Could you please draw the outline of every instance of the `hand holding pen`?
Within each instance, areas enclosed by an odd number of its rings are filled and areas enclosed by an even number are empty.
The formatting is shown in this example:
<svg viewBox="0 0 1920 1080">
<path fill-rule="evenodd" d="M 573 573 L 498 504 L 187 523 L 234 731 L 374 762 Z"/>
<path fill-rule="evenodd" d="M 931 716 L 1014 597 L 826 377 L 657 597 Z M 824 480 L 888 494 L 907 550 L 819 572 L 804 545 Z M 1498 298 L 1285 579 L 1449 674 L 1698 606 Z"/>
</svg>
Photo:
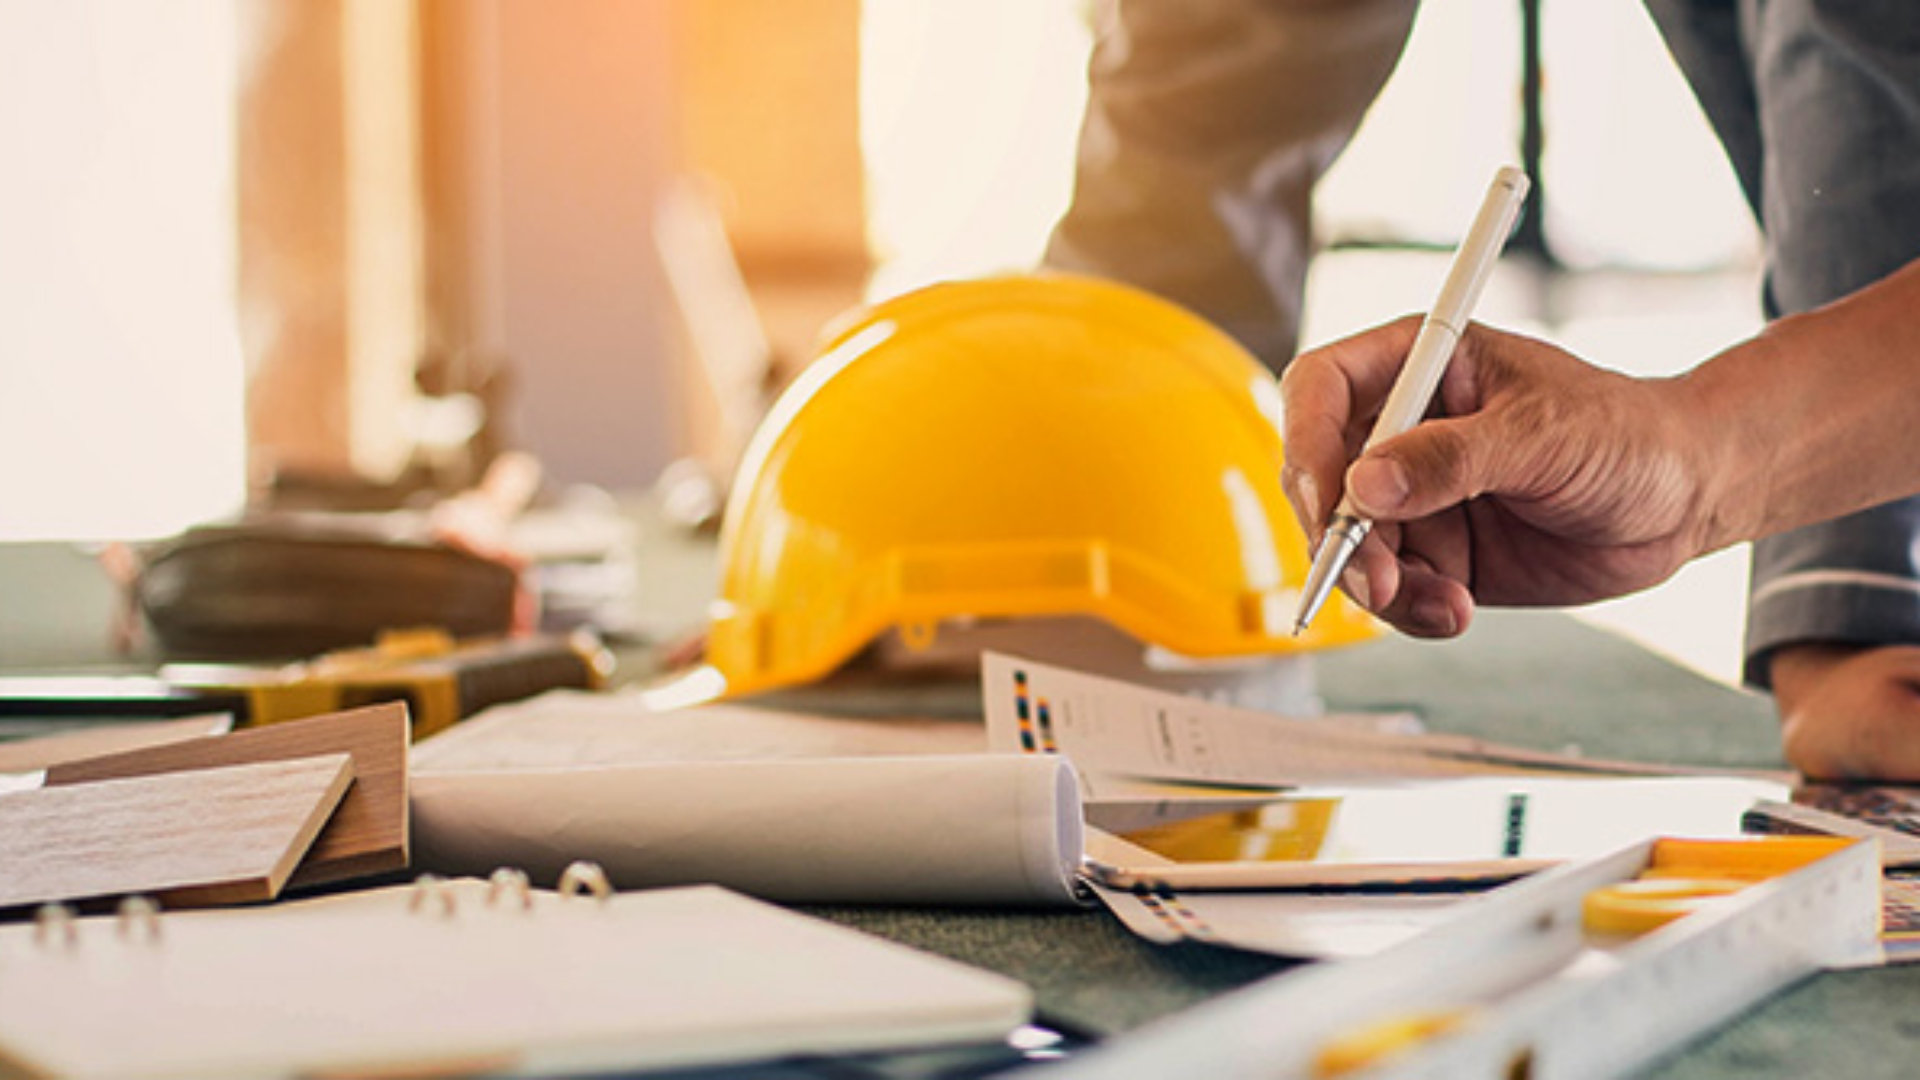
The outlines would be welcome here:
<svg viewBox="0 0 1920 1080">
<path fill-rule="evenodd" d="M 1712 542 L 1701 485 L 1712 472 L 1712 441 L 1697 438 L 1685 395 L 1671 383 L 1632 379 L 1590 366 L 1550 344 L 1467 324 L 1466 314 L 1511 223 L 1517 200 L 1498 178 L 1431 314 L 1372 330 L 1296 358 L 1284 377 L 1286 468 L 1282 479 L 1296 512 L 1318 544 L 1299 623 L 1306 624 L 1336 579 L 1354 600 L 1409 634 L 1444 638 L 1466 630 L 1475 604 L 1550 605 L 1582 603 L 1656 584 Z M 1441 417 L 1420 422 L 1437 387 Z"/>
<path fill-rule="evenodd" d="M 1510 165 L 1498 170 L 1453 260 L 1434 305 L 1426 315 L 1374 423 L 1366 448 L 1409 430 L 1423 418 L 1522 205 L 1530 184 L 1526 175 Z M 1323 604 L 1333 586 L 1373 526 L 1355 507 L 1351 499 L 1343 496 L 1319 541 L 1305 585 L 1294 633 L 1303 631 Z"/>
</svg>

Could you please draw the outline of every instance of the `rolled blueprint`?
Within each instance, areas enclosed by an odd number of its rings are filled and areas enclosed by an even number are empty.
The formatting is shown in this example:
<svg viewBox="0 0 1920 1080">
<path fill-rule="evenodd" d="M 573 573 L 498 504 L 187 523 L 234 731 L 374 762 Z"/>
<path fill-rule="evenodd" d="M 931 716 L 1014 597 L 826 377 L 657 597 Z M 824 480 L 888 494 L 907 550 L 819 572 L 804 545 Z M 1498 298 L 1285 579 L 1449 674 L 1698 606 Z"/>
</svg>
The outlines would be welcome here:
<svg viewBox="0 0 1920 1080">
<path fill-rule="evenodd" d="M 1082 856 L 1081 804 L 1073 770 L 1055 755 L 958 755 L 712 762 L 428 773 L 413 778 L 411 800 L 415 868 L 442 874 L 483 875 L 510 865 L 549 885 L 572 860 L 597 862 L 620 889 L 710 882 L 776 901 L 1026 905 L 1076 904 L 1075 880 Z"/>
</svg>

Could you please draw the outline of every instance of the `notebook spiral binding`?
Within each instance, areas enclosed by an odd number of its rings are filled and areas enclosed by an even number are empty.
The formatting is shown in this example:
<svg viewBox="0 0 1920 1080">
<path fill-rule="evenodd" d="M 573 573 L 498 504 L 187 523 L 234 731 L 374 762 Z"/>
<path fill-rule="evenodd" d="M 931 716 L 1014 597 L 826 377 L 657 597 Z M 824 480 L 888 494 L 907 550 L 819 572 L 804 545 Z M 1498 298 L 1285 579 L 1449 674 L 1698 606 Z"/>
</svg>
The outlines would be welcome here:
<svg viewBox="0 0 1920 1080">
<path fill-rule="evenodd" d="M 615 892 L 604 869 L 596 863 L 580 860 L 568 865 L 561 874 L 555 891 L 563 898 L 586 894 L 601 902 L 611 899 Z M 515 899 L 522 910 L 531 910 L 533 906 L 532 886 L 528 874 L 517 868 L 503 867 L 497 869 L 489 876 L 486 903 L 489 907 L 499 906 L 503 896 Z M 456 898 L 444 878 L 434 874 L 423 874 L 414 881 L 408 903 L 409 911 L 417 911 L 438 904 L 442 916 L 451 917 L 457 908 Z"/>
<path fill-rule="evenodd" d="M 144 895 L 131 895 L 122 899 L 116 910 L 116 931 L 119 937 L 130 940 L 138 936 L 149 942 L 158 942 L 161 938 L 160 905 L 151 897 Z M 34 919 L 34 942 L 43 946 L 56 943 L 69 948 L 77 946 L 79 939 L 77 916 L 74 908 L 64 903 L 47 903 L 36 909 Z"/>
<path fill-rule="evenodd" d="M 130 940 L 140 933 L 147 942 L 158 942 L 161 938 L 160 904 L 149 896 L 135 895 L 124 899 L 119 906 L 116 930 L 119 936 Z"/>
<path fill-rule="evenodd" d="M 487 903 L 493 906 L 503 892 L 510 893 L 517 897 L 523 910 L 529 910 L 534 906 L 529 878 L 524 871 L 514 868 L 502 867 L 494 871 L 490 876 Z"/>
<path fill-rule="evenodd" d="M 68 905 L 61 903 L 42 904 L 35 912 L 34 941 L 43 946 L 55 941 L 69 947 L 78 945 L 78 933 L 74 910 Z"/>
<path fill-rule="evenodd" d="M 559 879 L 556 889 L 563 897 L 577 895 L 582 892 L 590 893 L 595 899 L 604 902 L 612 897 L 614 891 L 605 870 L 596 863 L 586 861 L 575 861 L 565 868 Z"/>
<path fill-rule="evenodd" d="M 162 939 L 161 905 L 146 894 L 123 897 L 116 910 L 116 934 L 123 940 L 142 940 L 155 944 Z M 78 915 L 73 907 L 62 902 L 41 905 L 35 912 L 33 939 L 40 946 L 78 947 L 79 942 Z M 581 859 L 566 866 L 555 889 L 563 897 L 586 895 L 603 904 L 616 894 L 603 867 Z M 503 899 L 528 912 L 534 908 L 533 889 L 529 876 L 518 868 L 500 867 L 489 876 L 486 903 L 489 907 L 501 906 Z M 445 878 L 434 874 L 422 874 L 413 881 L 406 906 L 411 913 L 436 907 L 443 918 L 456 914 L 457 897 Z"/>
</svg>

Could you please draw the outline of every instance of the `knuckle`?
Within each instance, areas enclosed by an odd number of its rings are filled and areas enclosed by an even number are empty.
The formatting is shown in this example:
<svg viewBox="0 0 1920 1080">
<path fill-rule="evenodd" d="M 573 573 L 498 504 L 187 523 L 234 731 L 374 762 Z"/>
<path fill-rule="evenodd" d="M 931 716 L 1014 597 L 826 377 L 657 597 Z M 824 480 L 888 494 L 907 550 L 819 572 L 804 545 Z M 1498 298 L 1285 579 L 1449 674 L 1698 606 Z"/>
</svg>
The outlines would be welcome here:
<svg viewBox="0 0 1920 1080">
<path fill-rule="evenodd" d="M 1298 384 L 1300 379 L 1305 377 L 1300 373 L 1316 362 L 1312 353 L 1304 353 L 1289 361 L 1279 374 L 1279 385 L 1283 395 L 1289 394 Z"/>
<path fill-rule="evenodd" d="M 1416 475 L 1415 487 L 1425 487 L 1435 492 L 1465 498 L 1479 493 L 1468 489 L 1472 483 L 1474 450 L 1468 439 L 1458 430 L 1451 428 L 1436 428 L 1424 442 L 1417 459 L 1406 462 L 1408 470 Z"/>
</svg>

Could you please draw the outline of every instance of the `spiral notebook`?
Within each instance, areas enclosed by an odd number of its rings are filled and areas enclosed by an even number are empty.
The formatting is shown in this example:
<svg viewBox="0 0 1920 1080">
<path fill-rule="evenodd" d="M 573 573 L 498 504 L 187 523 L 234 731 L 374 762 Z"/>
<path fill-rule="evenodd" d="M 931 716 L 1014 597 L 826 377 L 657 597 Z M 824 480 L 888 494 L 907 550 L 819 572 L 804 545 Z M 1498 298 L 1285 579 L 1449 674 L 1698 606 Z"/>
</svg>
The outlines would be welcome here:
<svg viewBox="0 0 1920 1080">
<path fill-rule="evenodd" d="M 0 926 L 0 1075 L 121 1078 L 538 1073 L 652 1069 L 1000 1039 L 1028 1019 L 1032 996 L 1023 984 L 708 886 L 592 896 L 527 889 L 522 878 L 498 875 L 492 883 L 469 879 L 381 889 L 265 908 L 154 913 L 136 907 L 115 915 Z"/>
</svg>

